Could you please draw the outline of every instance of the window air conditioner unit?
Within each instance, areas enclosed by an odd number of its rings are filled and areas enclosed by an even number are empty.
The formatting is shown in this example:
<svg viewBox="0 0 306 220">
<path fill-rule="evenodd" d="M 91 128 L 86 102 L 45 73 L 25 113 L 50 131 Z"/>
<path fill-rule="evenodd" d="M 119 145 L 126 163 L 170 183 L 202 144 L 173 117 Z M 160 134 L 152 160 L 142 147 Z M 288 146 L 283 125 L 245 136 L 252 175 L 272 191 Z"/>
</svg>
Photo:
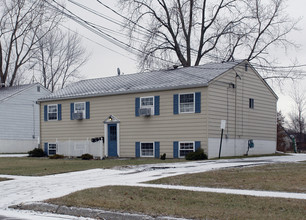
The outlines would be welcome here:
<svg viewBox="0 0 306 220">
<path fill-rule="evenodd" d="M 140 116 L 150 116 L 151 114 L 151 108 L 140 108 L 139 111 Z"/>
<path fill-rule="evenodd" d="M 81 112 L 76 112 L 78 113 L 73 113 L 73 119 L 76 120 L 82 120 L 83 118 L 83 113 Z"/>
</svg>

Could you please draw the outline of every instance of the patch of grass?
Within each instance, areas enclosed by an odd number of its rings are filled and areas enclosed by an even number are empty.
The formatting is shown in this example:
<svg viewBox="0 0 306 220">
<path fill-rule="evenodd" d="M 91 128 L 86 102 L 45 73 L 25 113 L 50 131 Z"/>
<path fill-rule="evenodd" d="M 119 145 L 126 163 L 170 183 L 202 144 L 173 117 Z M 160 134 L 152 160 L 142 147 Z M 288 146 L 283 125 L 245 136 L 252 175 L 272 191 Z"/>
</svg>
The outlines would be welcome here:
<svg viewBox="0 0 306 220">
<path fill-rule="evenodd" d="M 264 198 L 247 196 L 211 193 L 176 190 L 119 186 L 113 186 L 90 189 L 81 191 L 59 198 L 46 201 L 54 204 L 81 207 L 98 208 L 108 210 L 112 210 L 143 213 L 153 216 L 172 216 L 196 219 L 302 219 L 306 217 L 305 200 L 270 198 Z"/>
<path fill-rule="evenodd" d="M 236 159 L 245 158 L 259 157 L 263 157 L 278 156 L 290 156 L 290 154 L 282 153 L 275 153 L 273 154 L 254 155 L 250 155 L 246 156 L 247 155 L 241 156 L 233 156 L 221 157 L 220 159 Z M 209 158 L 212 160 L 219 160 L 219 159 L 218 157 L 214 158 Z"/>
<path fill-rule="evenodd" d="M 230 168 L 194 174 L 190 174 L 177 176 L 150 181 L 149 183 L 174 185 L 197 186 L 242 189 L 260 190 L 293 192 L 306 193 L 306 162 L 305 162 L 293 163 L 281 163 L 257 166 L 253 167 Z"/>
<path fill-rule="evenodd" d="M 183 162 L 186 160 L 178 159 L 168 159 L 164 161 L 157 159 L 116 159 L 94 160 L 68 159 L 56 160 L 51 160 L 47 158 L 30 158 L 24 157 L 16 158 L 18 157 L 2 158 L 0 156 L 0 174 L 15 175 L 36 176 L 40 176 L 54 174 L 84 170 L 98 168 L 112 168 L 118 166 L 124 166 L 145 164 L 168 163 L 179 162 Z"/>
</svg>

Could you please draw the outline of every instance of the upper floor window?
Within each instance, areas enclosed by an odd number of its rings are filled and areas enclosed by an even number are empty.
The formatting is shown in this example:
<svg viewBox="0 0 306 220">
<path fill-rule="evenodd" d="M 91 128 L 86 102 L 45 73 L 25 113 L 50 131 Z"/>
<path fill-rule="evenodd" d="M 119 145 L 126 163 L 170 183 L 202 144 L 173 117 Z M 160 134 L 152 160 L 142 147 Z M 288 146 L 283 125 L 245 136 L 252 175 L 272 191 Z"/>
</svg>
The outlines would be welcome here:
<svg viewBox="0 0 306 220">
<path fill-rule="evenodd" d="M 70 118 L 71 120 L 75 120 L 90 119 L 90 102 L 76 102 L 74 103 L 70 103 Z"/>
<path fill-rule="evenodd" d="M 159 115 L 160 113 L 160 96 L 149 96 L 145 97 L 136 97 L 135 100 L 135 115 L 136 117 L 140 116 L 144 116 Z"/>
<path fill-rule="evenodd" d="M 255 99 L 251 98 L 249 100 L 249 108 L 254 109 L 254 100 Z"/>
<path fill-rule="evenodd" d="M 56 104 L 52 104 L 54 105 L 48 105 L 48 120 L 57 120 L 58 118 L 58 105 Z"/>
<path fill-rule="evenodd" d="M 77 113 L 82 113 L 84 119 L 85 117 L 86 108 L 85 106 L 85 102 L 76 102 L 78 103 L 74 103 L 74 112 Z"/>
<path fill-rule="evenodd" d="M 195 111 L 195 110 L 194 93 L 190 93 L 186 94 L 179 94 L 179 107 L 180 113 L 194 113 Z"/>
<path fill-rule="evenodd" d="M 150 97 L 141 97 L 140 100 L 140 108 L 150 108 L 151 110 L 151 114 L 154 115 L 154 97 L 152 96 Z"/>
</svg>

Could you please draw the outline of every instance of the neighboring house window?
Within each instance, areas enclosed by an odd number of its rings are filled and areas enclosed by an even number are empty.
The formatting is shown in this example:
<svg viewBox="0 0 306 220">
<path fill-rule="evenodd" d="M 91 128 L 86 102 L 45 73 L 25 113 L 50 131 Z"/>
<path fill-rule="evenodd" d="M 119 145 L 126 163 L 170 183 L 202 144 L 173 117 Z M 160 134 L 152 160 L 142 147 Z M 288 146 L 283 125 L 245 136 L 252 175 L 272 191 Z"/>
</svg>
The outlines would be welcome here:
<svg viewBox="0 0 306 220">
<path fill-rule="evenodd" d="M 141 153 L 141 157 L 154 157 L 154 144 L 153 142 L 151 143 L 141 143 L 141 147 L 140 151 Z"/>
<path fill-rule="evenodd" d="M 77 113 L 81 113 L 83 114 L 83 118 L 85 118 L 86 113 L 85 102 L 76 102 L 78 103 L 74 103 L 74 112 Z"/>
<path fill-rule="evenodd" d="M 194 142 L 180 142 L 179 145 L 179 157 L 181 158 L 185 157 L 188 153 L 196 151 L 195 150 Z"/>
<path fill-rule="evenodd" d="M 48 155 L 53 155 L 57 153 L 57 144 L 53 143 L 49 143 L 48 146 Z"/>
<path fill-rule="evenodd" d="M 187 94 L 179 94 L 179 107 L 180 113 L 194 113 L 195 111 L 195 110 L 194 93 L 191 93 Z"/>
<path fill-rule="evenodd" d="M 140 108 L 150 108 L 151 110 L 151 115 L 154 115 L 154 97 L 152 96 L 150 97 L 140 97 Z"/>
<path fill-rule="evenodd" d="M 254 109 L 254 100 L 255 99 L 251 98 L 249 100 L 249 108 Z"/>
<path fill-rule="evenodd" d="M 52 105 L 48 105 L 48 120 L 57 120 L 58 118 L 58 105 L 56 104 Z"/>
</svg>

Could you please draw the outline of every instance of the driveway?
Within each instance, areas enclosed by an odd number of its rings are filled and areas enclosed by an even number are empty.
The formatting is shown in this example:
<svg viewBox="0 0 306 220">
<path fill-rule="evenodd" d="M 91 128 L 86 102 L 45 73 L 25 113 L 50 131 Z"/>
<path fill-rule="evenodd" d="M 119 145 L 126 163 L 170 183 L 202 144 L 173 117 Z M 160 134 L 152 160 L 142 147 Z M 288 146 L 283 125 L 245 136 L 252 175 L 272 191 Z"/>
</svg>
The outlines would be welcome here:
<svg viewBox="0 0 306 220">
<path fill-rule="evenodd" d="M 29 211 L 13 210 L 7 207 L 18 204 L 45 200 L 66 195 L 76 191 L 88 188 L 113 185 L 146 186 L 143 182 L 160 178 L 173 176 L 183 174 L 203 172 L 215 169 L 242 166 L 251 166 L 269 163 L 282 162 L 291 162 L 306 161 L 306 154 L 295 154 L 290 156 L 284 156 L 262 157 L 237 159 L 223 160 L 212 160 L 192 162 L 175 163 L 133 166 L 122 169 L 95 169 L 83 171 L 61 174 L 38 177 L 15 176 L 5 175 L 0 175 L 0 177 L 12 178 L 14 180 L 0 182 L 0 215 L 7 216 L 12 218 L 29 219 L 44 219 L 48 220 L 63 219 L 76 219 L 76 217 L 54 215 L 47 213 L 38 213 Z M 232 193 L 249 195 L 249 190 L 234 190 L 224 189 L 219 193 Z M 291 198 L 290 195 L 303 196 L 298 199 L 306 199 L 306 194 L 288 193 L 288 195 L 273 195 L 276 197 L 282 197 Z M 259 196 L 273 196 L 270 192 L 250 191 Z M 207 188 L 202 190 L 192 187 L 181 187 L 182 190 L 187 190 L 208 191 L 212 188 Z M 155 184 L 154 187 L 160 187 Z"/>
</svg>

